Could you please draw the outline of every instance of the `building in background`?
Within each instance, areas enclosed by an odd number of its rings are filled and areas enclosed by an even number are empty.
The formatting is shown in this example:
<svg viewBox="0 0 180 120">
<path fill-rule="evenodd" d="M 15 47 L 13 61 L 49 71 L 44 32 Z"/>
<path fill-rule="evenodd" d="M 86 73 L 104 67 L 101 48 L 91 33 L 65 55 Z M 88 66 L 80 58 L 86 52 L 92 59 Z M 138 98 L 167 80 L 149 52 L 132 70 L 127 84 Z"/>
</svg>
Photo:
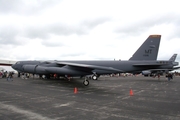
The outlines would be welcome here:
<svg viewBox="0 0 180 120">
<path fill-rule="evenodd" d="M 18 72 L 12 68 L 11 65 L 16 63 L 16 61 L 6 60 L 0 60 L 0 70 L 9 71 L 11 71 Z"/>
</svg>

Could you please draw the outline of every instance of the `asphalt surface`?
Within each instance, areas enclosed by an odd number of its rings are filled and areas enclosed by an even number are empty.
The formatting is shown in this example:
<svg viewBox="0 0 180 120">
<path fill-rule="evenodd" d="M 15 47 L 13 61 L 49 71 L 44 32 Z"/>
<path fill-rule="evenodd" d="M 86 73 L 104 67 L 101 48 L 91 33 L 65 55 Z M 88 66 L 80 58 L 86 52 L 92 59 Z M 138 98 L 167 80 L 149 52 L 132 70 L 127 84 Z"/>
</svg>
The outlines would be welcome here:
<svg viewBox="0 0 180 120">
<path fill-rule="evenodd" d="M 8 81 L 4 78 L 0 80 L 0 120 L 73 120 L 140 120 L 180 120 L 180 77 L 175 77 L 172 81 L 168 82 L 166 78 L 162 76 L 159 81 L 158 78 L 153 78 L 140 76 L 134 77 L 129 76 L 127 77 L 100 77 L 98 81 L 90 80 L 90 85 L 86 87 L 82 83 L 83 80 L 77 78 L 70 81 L 64 80 L 44 80 L 36 78 L 37 79 L 29 79 L 13 78 L 13 81 Z M 134 91 L 133 92 L 133 96 L 130 95 L 130 90 Z M 77 93 L 74 93 L 75 86 L 77 89 Z"/>
</svg>

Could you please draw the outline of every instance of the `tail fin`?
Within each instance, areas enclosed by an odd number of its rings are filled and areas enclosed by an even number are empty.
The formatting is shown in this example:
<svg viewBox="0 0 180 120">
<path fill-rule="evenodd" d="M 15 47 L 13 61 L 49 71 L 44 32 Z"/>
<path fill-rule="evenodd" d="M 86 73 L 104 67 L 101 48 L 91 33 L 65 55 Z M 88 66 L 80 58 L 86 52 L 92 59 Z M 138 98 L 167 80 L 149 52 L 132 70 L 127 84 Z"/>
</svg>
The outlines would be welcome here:
<svg viewBox="0 0 180 120">
<path fill-rule="evenodd" d="M 129 60 L 157 60 L 158 50 L 159 52 L 159 47 L 161 36 L 162 35 L 150 35 L 146 40 L 133 55 Z"/>
<path fill-rule="evenodd" d="M 177 54 L 174 54 L 169 60 L 169 61 L 173 61 L 174 62 L 177 56 Z"/>
</svg>

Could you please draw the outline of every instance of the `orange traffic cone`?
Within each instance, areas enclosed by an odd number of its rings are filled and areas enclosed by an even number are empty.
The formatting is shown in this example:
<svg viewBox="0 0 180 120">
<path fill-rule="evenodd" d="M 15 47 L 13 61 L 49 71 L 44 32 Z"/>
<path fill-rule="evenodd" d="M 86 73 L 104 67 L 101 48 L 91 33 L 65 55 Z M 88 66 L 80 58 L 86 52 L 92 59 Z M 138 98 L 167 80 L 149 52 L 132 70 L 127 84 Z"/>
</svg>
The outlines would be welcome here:
<svg viewBox="0 0 180 120">
<path fill-rule="evenodd" d="M 76 94 L 78 90 L 77 91 L 77 87 L 74 88 L 74 93 Z"/>
<path fill-rule="evenodd" d="M 132 89 L 130 89 L 130 96 L 133 96 L 134 95 Z"/>
</svg>

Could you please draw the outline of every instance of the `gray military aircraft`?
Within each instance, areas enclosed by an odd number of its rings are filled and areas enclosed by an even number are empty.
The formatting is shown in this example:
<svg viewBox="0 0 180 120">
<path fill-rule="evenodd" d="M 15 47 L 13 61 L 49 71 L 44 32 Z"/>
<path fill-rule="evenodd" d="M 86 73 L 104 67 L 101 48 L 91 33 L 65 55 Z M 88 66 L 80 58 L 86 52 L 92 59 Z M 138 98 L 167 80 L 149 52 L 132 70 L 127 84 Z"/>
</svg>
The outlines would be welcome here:
<svg viewBox="0 0 180 120">
<path fill-rule="evenodd" d="M 175 62 L 177 55 L 178 54 L 174 54 L 170 59 L 166 61 L 159 61 L 162 62 L 166 62 L 170 61 L 168 62 L 172 63 L 172 68 L 168 69 L 169 68 L 163 69 L 151 69 L 142 71 L 142 75 L 146 76 L 150 76 L 154 74 L 157 75 L 158 74 L 169 73 L 167 72 L 172 71 L 180 68 L 179 66 L 177 67 L 176 67 L 178 64 L 178 62 Z"/>
<path fill-rule="evenodd" d="M 12 67 L 13 68 L 19 72 L 31 73 L 34 74 L 45 75 L 48 77 L 52 74 L 57 74 L 57 75 L 66 77 L 69 76 L 78 76 L 85 77 L 85 80 L 83 82 L 84 85 L 87 86 L 89 85 L 88 77 L 85 76 L 87 76 L 91 75 L 93 80 L 97 80 L 97 78 L 101 75 L 105 74 L 120 73 L 131 73 L 135 71 L 141 71 L 149 69 L 170 69 L 174 66 L 172 61 L 156 61 L 160 43 L 161 35 L 150 35 L 145 41 L 133 55 L 129 60 L 123 61 L 116 61 L 112 60 L 104 61 L 93 60 L 89 61 L 59 61 L 55 60 L 47 61 L 19 61 L 15 63 Z"/>
</svg>

